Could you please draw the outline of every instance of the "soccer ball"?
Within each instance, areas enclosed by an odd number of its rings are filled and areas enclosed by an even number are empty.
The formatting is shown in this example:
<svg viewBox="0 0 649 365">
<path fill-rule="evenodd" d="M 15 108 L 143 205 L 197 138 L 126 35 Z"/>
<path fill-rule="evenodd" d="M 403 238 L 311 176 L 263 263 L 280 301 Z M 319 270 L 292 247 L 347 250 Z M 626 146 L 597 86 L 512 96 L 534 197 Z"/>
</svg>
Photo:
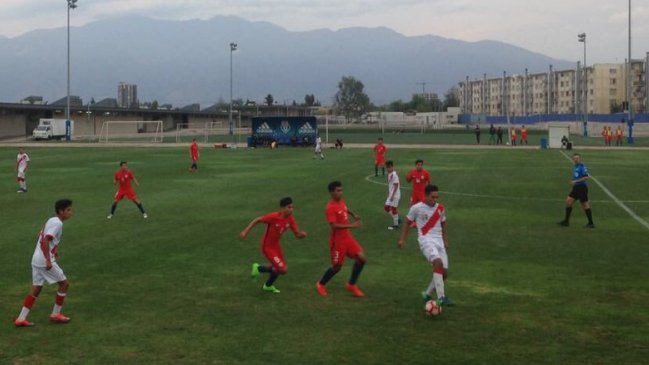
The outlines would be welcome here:
<svg viewBox="0 0 649 365">
<path fill-rule="evenodd" d="M 431 316 L 436 316 L 442 313 L 442 307 L 438 305 L 438 303 L 434 300 L 430 300 L 426 302 L 425 307 L 425 311 L 426 315 Z"/>
</svg>

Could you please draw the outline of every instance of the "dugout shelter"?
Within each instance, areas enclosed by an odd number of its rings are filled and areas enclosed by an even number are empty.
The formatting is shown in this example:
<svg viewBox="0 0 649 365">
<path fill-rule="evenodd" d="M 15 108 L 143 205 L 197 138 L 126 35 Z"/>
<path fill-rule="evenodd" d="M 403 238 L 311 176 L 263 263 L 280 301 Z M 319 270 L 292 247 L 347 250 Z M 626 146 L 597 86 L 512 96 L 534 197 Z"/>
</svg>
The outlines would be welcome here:
<svg viewBox="0 0 649 365">
<path fill-rule="evenodd" d="M 315 117 L 254 117 L 252 120 L 252 143 L 256 146 L 270 145 L 271 141 L 276 141 L 281 145 L 295 145 L 308 146 L 313 145 L 317 135 L 317 121 Z"/>
</svg>

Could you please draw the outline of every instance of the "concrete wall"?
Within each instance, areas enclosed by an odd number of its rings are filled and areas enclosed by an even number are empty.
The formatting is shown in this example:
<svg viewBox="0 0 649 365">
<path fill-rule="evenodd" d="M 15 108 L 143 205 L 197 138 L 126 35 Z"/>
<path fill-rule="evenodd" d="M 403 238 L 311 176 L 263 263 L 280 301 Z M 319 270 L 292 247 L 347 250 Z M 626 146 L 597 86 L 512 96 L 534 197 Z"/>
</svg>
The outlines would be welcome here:
<svg viewBox="0 0 649 365">
<path fill-rule="evenodd" d="M 26 135 L 26 118 L 25 114 L 19 113 L 15 113 L 9 111 L 0 114 L 0 138 L 22 137 Z"/>
</svg>

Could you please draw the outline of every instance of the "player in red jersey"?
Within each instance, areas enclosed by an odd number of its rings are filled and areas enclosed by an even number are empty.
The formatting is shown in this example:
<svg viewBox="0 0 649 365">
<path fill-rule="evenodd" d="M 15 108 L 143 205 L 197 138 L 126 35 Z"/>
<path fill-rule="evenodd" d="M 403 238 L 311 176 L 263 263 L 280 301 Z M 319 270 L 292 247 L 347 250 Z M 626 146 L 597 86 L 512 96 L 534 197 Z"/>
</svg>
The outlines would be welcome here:
<svg viewBox="0 0 649 365">
<path fill-rule="evenodd" d="M 192 143 L 190 146 L 190 157 L 192 161 L 192 164 L 190 168 L 190 172 L 198 172 L 198 168 L 197 164 L 199 157 L 199 147 L 196 141 L 196 139 L 192 139 Z"/>
<path fill-rule="evenodd" d="M 57 262 L 58 254 L 58 247 L 61 241 L 63 230 L 63 222 L 72 217 L 72 201 L 67 199 L 63 199 L 55 202 L 55 208 L 56 216 L 49 219 L 40 233 L 32 258 L 32 287 L 29 294 L 25 299 L 21 312 L 15 322 L 15 327 L 29 327 L 35 324 L 28 321 L 27 317 L 46 282 L 50 284 L 58 283 L 58 288 L 54 306 L 49 320 L 54 323 L 66 323 L 70 321 L 70 318 L 63 315 L 61 311 L 69 286 L 67 279 L 63 271 L 59 266 Z"/>
<path fill-rule="evenodd" d="M 356 297 L 363 297 L 364 293 L 360 290 L 356 284 L 366 262 L 366 259 L 362 248 L 349 231 L 349 229 L 361 228 L 362 224 L 361 217 L 348 209 L 345 202 L 342 197 L 343 193 L 342 184 L 340 181 L 333 181 L 328 186 L 331 198 L 326 208 L 326 218 L 331 230 L 329 243 L 332 266 L 326 271 L 322 277 L 316 284 L 317 292 L 322 296 L 326 296 L 328 293 L 325 286 L 329 280 L 339 272 L 344 263 L 345 257 L 349 257 L 355 261 L 350 279 L 345 288 L 349 291 Z M 352 216 L 354 220 L 353 224 L 349 222 L 348 216 Z"/>
<path fill-rule="evenodd" d="M 528 144 L 527 135 L 528 137 L 528 131 L 524 124 L 521 129 L 521 137 L 519 145 L 523 145 L 523 143 Z"/>
<path fill-rule="evenodd" d="M 120 161 L 120 169 L 114 174 L 114 184 L 119 187 L 119 188 L 114 197 L 114 202 L 111 208 L 111 212 L 106 218 L 111 219 L 115 213 L 117 205 L 125 196 L 136 204 L 142 214 L 143 218 L 147 218 L 148 217 L 141 202 L 138 199 L 131 185 L 131 181 L 133 181 L 137 187 L 139 183 L 128 167 L 126 161 Z"/>
<path fill-rule="evenodd" d="M 378 177 L 378 168 L 381 167 L 382 169 L 382 176 L 385 176 L 385 154 L 388 148 L 384 144 L 383 138 L 378 138 L 378 143 L 374 146 L 373 150 L 375 155 L 375 177 Z"/>
<path fill-rule="evenodd" d="M 302 239 L 307 236 L 306 232 L 299 230 L 293 215 L 294 206 L 291 198 L 287 197 L 280 200 L 280 210 L 254 219 L 247 226 L 239 235 L 240 240 L 246 239 L 249 233 L 257 224 L 262 223 L 267 224 L 266 231 L 261 242 L 261 251 L 271 264 L 268 266 L 262 266 L 257 263 L 253 263 L 251 277 L 255 279 L 262 273 L 269 273 L 269 277 L 262 289 L 265 291 L 273 293 L 281 293 L 273 284 L 279 276 L 287 273 L 287 267 L 280 243 L 281 236 L 288 229 L 292 230 L 296 238 Z"/>
<path fill-rule="evenodd" d="M 425 201 L 425 187 L 431 184 L 431 178 L 429 172 L 423 168 L 424 160 L 418 159 L 415 165 L 416 167 L 409 172 L 406 177 L 406 181 L 412 184 L 412 189 L 411 198 L 410 202 L 411 206 L 421 202 Z"/>
</svg>

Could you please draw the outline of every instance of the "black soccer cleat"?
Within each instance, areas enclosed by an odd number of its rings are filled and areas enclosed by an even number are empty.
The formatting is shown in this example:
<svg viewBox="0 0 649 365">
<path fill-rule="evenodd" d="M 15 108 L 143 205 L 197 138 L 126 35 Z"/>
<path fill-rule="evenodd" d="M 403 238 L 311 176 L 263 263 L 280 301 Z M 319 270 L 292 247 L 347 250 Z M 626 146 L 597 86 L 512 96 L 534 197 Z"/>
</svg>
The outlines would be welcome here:
<svg viewBox="0 0 649 365">
<path fill-rule="evenodd" d="M 557 224 L 561 226 L 567 227 L 569 226 L 569 222 L 565 220 L 563 220 L 557 223 Z"/>
<path fill-rule="evenodd" d="M 583 227 L 586 228 L 593 229 L 595 228 L 594 224 L 590 223 L 588 224 L 587 224 Z"/>
</svg>

